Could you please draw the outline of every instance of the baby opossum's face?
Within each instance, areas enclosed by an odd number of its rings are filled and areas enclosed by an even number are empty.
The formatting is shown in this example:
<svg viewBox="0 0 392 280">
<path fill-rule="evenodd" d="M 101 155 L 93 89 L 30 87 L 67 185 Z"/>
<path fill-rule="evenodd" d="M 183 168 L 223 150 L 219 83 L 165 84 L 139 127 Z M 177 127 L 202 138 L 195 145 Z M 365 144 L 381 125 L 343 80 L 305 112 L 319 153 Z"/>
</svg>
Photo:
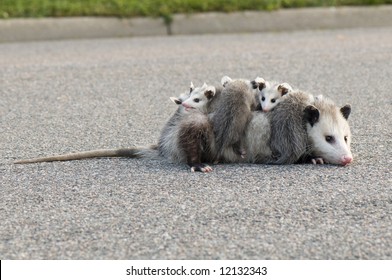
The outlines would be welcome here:
<svg viewBox="0 0 392 280">
<path fill-rule="evenodd" d="M 293 90 L 290 85 L 286 83 L 278 84 L 271 83 L 267 81 L 265 84 L 264 88 L 261 90 L 260 95 L 260 102 L 262 110 L 262 111 L 267 112 L 272 110 L 282 99 L 282 97 Z"/>
<path fill-rule="evenodd" d="M 350 148 L 351 140 L 351 134 L 347 119 L 350 113 L 351 109 L 349 105 L 346 105 L 339 110 L 336 106 L 327 108 L 328 110 L 323 109 L 319 110 L 312 106 L 308 106 L 305 111 L 305 115 L 308 121 L 307 126 L 307 130 L 310 141 L 313 147 L 313 157 L 322 158 L 325 163 L 337 164 L 338 165 L 346 165 L 352 162 L 353 158 Z"/>
<path fill-rule="evenodd" d="M 206 113 L 208 100 L 204 93 L 200 92 L 193 92 L 190 96 L 189 98 L 182 102 L 182 105 L 185 109 L 185 111 L 197 110 L 203 113 Z"/>
<path fill-rule="evenodd" d="M 190 93 L 189 97 L 182 101 L 181 104 L 185 109 L 186 112 L 189 112 L 193 110 L 197 110 L 203 113 L 207 113 L 207 109 L 208 102 L 212 99 L 215 94 L 215 87 L 204 84 L 202 87 L 194 88 Z"/>
<path fill-rule="evenodd" d="M 263 90 L 260 94 L 260 100 L 262 111 L 265 112 L 271 111 L 280 101 L 281 97 L 282 97 L 281 94 L 274 89 L 271 89 L 267 90 Z"/>
</svg>

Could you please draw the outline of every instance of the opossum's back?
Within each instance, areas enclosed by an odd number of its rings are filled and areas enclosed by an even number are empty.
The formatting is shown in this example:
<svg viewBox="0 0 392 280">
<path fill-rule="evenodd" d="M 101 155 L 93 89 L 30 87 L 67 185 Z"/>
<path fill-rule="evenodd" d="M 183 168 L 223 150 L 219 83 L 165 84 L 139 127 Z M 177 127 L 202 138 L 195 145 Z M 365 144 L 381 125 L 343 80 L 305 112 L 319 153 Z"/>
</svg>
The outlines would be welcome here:
<svg viewBox="0 0 392 280">
<path fill-rule="evenodd" d="M 188 138 L 196 134 L 200 139 L 200 147 L 206 148 L 204 158 L 210 158 L 214 156 L 214 143 L 212 128 L 208 116 L 198 111 L 183 114 L 180 116 L 176 114 L 171 118 L 162 131 L 159 141 L 158 147 L 160 155 L 168 159 L 173 162 L 183 163 L 187 162 L 187 156 L 183 148 L 183 147 L 195 142 L 198 139 Z M 183 135 L 188 131 L 196 132 L 188 135 Z"/>
<path fill-rule="evenodd" d="M 272 110 L 269 114 L 271 129 L 271 136 L 270 147 L 273 153 L 275 160 L 270 163 L 281 164 L 289 164 L 297 162 L 307 151 L 308 142 L 305 124 L 303 118 L 304 114 L 304 110 L 313 100 L 313 96 L 309 94 L 301 92 L 297 92 L 289 95 Z"/>
</svg>

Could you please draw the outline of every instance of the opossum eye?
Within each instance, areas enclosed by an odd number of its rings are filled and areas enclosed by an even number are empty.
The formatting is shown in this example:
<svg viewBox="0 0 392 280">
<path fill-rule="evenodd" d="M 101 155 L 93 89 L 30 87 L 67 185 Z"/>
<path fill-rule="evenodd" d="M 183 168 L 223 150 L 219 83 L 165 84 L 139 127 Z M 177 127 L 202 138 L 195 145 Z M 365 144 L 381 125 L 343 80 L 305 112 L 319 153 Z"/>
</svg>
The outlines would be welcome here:
<svg viewBox="0 0 392 280">
<path fill-rule="evenodd" d="M 271 102 L 274 103 L 276 102 L 276 99 L 271 99 Z"/>
<path fill-rule="evenodd" d="M 200 100 L 199 98 L 195 98 L 193 101 L 197 103 L 201 101 Z"/>
<path fill-rule="evenodd" d="M 327 135 L 329 136 L 325 136 L 325 140 L 329 143 L 333 143 L 334 141 L 334 137 L 332 136 Z"/>
<path fill-rule="evenodd" d="M 262 97 L 261 100 L 264 101 L 265 101 L 265 97 Z"/>
<path fill-rule="evenodd" d="M 348 137 L 346 136 L 345 135 L 344 139 L 347 144 Z"/>
</svg>

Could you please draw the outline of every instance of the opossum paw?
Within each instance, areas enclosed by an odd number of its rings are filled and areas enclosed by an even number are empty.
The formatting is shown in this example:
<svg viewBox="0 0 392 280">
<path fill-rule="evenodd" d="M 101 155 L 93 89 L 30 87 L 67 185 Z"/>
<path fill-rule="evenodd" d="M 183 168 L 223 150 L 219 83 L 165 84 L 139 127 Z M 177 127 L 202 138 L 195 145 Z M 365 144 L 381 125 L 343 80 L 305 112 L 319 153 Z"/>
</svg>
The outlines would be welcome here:
<svg viewBox="0 0 392 280">
<path fill-rule="evenodd" d="M 325 163 L 323 159 L 324 158 L 317 157 L 319 158 L 312 158 L 311 160 L 312 164 L 324 164 Z"/>
<path fill-rule="evenodd" d="M 246 150 L 245 151 L 244 149 L 240 151 L 240 155 L 242 159 L 243 157 L 243 159 L 246 158 L 247 153 Z"/>
<path fill-rule="evenodd" d="M 197 172 L 195 171 L 206 173 L 211 172 L 213 169 L 208 165 L 200 163 L 201 164 L 195 164 L 191 165 L 191 172 Z"/>
<path fill-rule="evenodd" d="M 247 153 L 245 149 L 241 148 L 237 150 L 235 150 L 235 154 L 236 152 L 240 157 L 244 159 L 245 158 L 246 158 Z"/>
</svg>

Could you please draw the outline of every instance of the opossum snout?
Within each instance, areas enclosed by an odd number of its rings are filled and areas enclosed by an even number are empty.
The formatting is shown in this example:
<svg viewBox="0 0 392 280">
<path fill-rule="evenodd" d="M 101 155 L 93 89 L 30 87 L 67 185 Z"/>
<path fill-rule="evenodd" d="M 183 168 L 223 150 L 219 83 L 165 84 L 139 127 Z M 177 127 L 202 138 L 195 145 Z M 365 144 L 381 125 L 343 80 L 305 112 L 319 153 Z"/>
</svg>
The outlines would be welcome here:
<svg viewBox="0 0 392 280">
<path fill-rule="evenodd" d="M 184 102 L 183 101 L 181 105 L 187 109 L 192 109 L 193 107 Z"/>
<path fill-rule="evenodd" d="M 341 164 L 344 166 L 350 164 L 353 160 L 352 156 L 347 155 L 343 155 L 345 156 L 342 156 L 341 160 Z"/>
</svg>

